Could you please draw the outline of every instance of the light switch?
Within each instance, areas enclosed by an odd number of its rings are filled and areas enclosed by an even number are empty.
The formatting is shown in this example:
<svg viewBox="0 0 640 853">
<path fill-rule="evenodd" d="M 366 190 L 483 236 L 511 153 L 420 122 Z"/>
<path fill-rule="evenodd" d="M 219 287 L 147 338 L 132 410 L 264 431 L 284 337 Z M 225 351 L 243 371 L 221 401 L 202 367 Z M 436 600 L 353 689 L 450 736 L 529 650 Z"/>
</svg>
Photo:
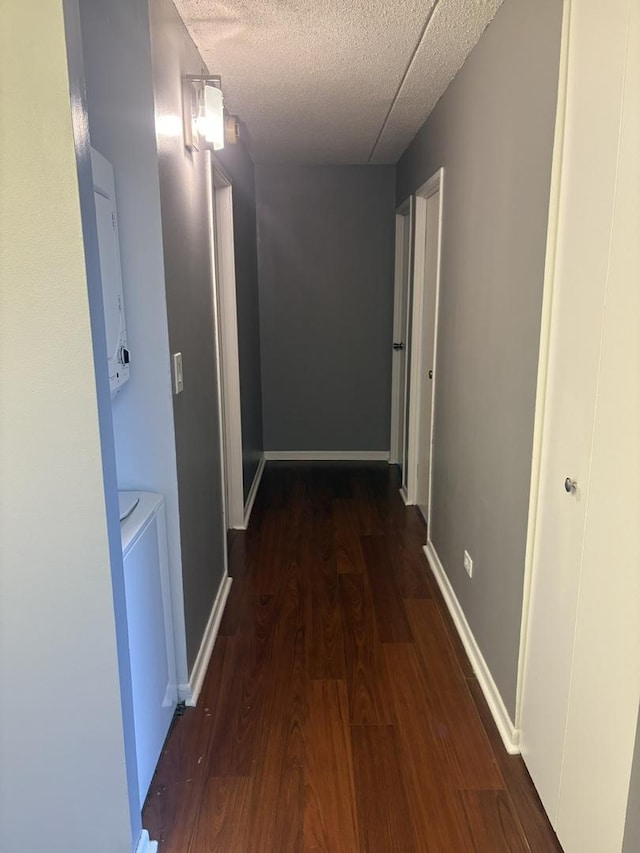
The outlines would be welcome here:
<svg viewBox="0 0 640 853">
<path fill-rule="evenodd" d="M 464 553 L 463 560 L 464 568 L 469 577 L 472 578 L 473 574 L 473 561 L 468 551 L 464 549 Z"/>
<path fill-rule="evenodd" d="M 184 387 L 183 376 L 182 353 L 178 352 L 173 354 L 173 377 L 174 395 L 178 395 L 182 392 Z"/>
</svg>

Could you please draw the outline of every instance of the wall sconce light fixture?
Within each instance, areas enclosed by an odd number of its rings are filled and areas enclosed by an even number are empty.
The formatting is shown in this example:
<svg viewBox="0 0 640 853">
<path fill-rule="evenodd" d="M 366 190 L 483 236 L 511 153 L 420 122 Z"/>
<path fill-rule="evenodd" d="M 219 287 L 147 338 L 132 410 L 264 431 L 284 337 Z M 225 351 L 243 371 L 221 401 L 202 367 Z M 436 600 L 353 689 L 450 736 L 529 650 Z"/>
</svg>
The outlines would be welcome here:
<svg viewBox="0 0 640 853">
<path fill-rule="evenodd" d="M 210 75 L 187 75 L 183 82 L 183 109 L 185 146 L 193 152 L 207 147 L 220 151 L 225 145 L 225 118 L 220 76 Z"/>
</svg>

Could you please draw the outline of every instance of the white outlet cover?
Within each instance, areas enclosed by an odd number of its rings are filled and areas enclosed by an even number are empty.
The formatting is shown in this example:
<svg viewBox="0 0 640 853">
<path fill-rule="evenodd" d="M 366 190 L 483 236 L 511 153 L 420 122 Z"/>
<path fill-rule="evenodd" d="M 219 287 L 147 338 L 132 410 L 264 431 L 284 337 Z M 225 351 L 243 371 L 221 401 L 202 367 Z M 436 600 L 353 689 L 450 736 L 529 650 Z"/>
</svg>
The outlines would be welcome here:
<svg viewBox="0 0 640 853">
<path fill-rule="evenodd" d="M 464 554 L 464 567 L 467 574 L 471 579 L 473 572 L 473 561 L 468 552 L 465 549 Z"/>
</svg>

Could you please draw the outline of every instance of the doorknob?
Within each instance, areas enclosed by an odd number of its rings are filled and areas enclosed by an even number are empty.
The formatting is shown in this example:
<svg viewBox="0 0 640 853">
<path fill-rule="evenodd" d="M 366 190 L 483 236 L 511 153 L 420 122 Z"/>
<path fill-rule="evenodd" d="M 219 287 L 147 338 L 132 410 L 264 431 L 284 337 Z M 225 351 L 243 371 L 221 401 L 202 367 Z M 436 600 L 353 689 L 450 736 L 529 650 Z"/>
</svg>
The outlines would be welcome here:
<svg viewBox="0 0 640 853">
<path fill-rule="evenodd" d="M 577 490 L 577 481 L 573 480 L 569 477 L 567 477 L 564 482 L 564 487 L 567 493 L 575 494 Z"/>
<path fill-rule="evenodd" d="M 430 369 L 428 372 L 428 376 L 430 380 L 431 379 L 433 378 L 433 370 Z"/>
<path fill-rule="evenodd" d="M 393 349 L 396 350 L 403 350 L 404 348 L 404 343 L 400 342 L 394 342 L 393 345 Z"/>
</svg>

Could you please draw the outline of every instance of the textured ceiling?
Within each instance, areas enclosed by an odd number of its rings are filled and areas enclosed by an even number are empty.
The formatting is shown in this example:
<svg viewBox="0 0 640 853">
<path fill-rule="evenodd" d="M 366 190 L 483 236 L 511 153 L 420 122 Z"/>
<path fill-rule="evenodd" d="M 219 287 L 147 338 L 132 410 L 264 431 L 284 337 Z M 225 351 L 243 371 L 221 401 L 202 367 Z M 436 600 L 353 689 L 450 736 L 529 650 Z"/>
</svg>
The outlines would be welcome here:
<svg viewBox="0 0 640 853">
<path fill-rule="evenodd" d="M 249 147 L 255 162 L 360 164 L 396 162 L 439 99 L 503 1 L 499 0 L 317 0 L 175 0 L 177 8 L 212 74 L 221 74 L 226 107 L 239 115 L 248 132 Z"/>
</svg>

